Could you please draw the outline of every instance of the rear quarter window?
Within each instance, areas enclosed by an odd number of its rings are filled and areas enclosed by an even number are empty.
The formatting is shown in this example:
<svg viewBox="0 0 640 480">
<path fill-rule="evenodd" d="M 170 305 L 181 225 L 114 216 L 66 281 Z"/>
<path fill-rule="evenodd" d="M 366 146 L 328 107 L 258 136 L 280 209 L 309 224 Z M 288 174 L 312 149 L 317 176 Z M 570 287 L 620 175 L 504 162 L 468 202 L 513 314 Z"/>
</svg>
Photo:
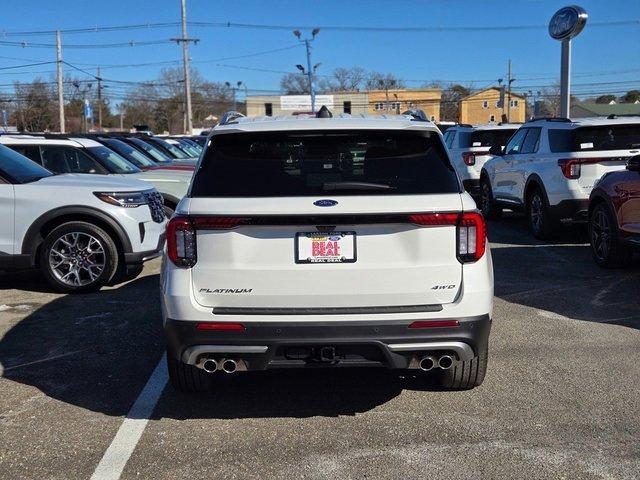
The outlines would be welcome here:
<svg viewBox="0 0 640 480">
<path fill-rule="evenodd" d="M 191 197 L 262 197 L 338 195 L 388 195 L 452 193 L 460 191 L 459 182 L 438 133 L 429 131 L 301 131 L 221 134 L 213 137 L 193 181 Z"/>
</svg>

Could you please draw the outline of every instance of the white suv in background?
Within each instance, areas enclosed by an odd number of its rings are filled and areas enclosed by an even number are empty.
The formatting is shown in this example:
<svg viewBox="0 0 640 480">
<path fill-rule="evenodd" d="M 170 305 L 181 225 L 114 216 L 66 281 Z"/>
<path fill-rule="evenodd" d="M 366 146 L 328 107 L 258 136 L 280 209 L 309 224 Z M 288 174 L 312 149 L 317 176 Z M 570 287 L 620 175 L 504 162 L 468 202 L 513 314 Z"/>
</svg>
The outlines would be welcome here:
<svg viewBox="0 0 640 480">
<path fill-rule="evenodd" d="M 181 198 L 185 195 L 192 176 L 192 171 L 184 171 L 164 169 L 141 170 L 112 149 L 95 140 L 90 138 L 59 135 L 36 135 L 20 134 L 16 135 L 2 134 L 0 138 L 0 143 L 22 154 L 56 174 L 68 173 L 113 175 L 122 178 L 142 180 L 149 183 L 151 187 L 155 187 L 162 196 L 167 216 L 171 216 Z"/>
<path fill-rule="evenodd" d="M 189 391 L 205 389 L 215 373 L 282 368 L 374 366 L 430 371 L 445 388 L 466 389 L 482 384 L 487 364 L 493 293 L 493 272 L 484 221 L 471 197 L 462 189 L 435 124 L 406 116 L 394 118 L 325 118 L 330 114 L 323 106 L 318 117 L 230 119 L 215 128 L 189 192 L 179 205 L 167 228 L 167 248 L 161 275 L 162 311 L 168 347 L 167 358 L 171 382 L 176 389 Z"/>
<path fill-rule="evenodd" d="M 521 126 L 517 124 L 498 124 L 476 125 L 460 124 L 448 128 L 444 134 L 444 139 L 450 155 L 453 165 L 461 179 L 465 190 L 476 198 L 480 196 L 480 173 L 484 163 L 493 156 L 488 152 L 493 145 L 504 147 L 508 138 Z"/>
<path fill-rule="evenodd" d="M 628 158 L 640 152 L 640 117 L 622 117 L 618 118 L 582 118 L 573 120 L 558 118 L 538 119 L 526 123 L 511 137 L 504 149 L 492 147 L 492 154 L 497 155 L 483 166 L 481 177 L 481 208 L 486 218 L 494 218 L 500 215 L 503 207 L 526 212 L 531 232 L 536 238 L 547 239 L 554 235 L 560 220 L 586 221 L 590 194 L 594 186 L 605 173 L 624 169 Z"/>
<path fill-rule="evenodd" d="M 0 145 L 0 263 L 0 270 L 11 270 L 38 267 L 53 287 L 66 293 L 93 291 L 121 276 L 131 277 L 138 274 L 144 261 L 158 256 L 163 248 L 165 219 L 160 195 L 145 182 L 103 176 L 70 174 L 56 175 L 8 148 Z"/>
</svg>

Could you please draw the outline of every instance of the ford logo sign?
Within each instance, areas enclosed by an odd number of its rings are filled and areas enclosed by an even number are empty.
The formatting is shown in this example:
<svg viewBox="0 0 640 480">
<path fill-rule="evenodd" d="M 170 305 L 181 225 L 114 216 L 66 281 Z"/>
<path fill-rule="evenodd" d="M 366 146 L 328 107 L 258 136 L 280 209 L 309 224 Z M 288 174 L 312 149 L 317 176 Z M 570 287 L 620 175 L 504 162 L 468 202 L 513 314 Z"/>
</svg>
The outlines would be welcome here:
<svg viewBox="0 0 640 480">
<path fill-rule="evenodd" d="M 322 207 L 331 207 L 337 205 L 338 203 L 337 201 L 329 199 L 320 199 L 322 200 L 318 200 L 313 203 L 315 206 Z"/>
<path fill-rule="evenodd" d="M 562 8 L 555 13 L 550 22 L 548 27 L 550 36 L 557 40 L 561 40 L 570 39 L 578 35 L 584 27 L 587 21 L 588 16 L 585 10 L 577 6 L 571 6 Z"/>
</svg>

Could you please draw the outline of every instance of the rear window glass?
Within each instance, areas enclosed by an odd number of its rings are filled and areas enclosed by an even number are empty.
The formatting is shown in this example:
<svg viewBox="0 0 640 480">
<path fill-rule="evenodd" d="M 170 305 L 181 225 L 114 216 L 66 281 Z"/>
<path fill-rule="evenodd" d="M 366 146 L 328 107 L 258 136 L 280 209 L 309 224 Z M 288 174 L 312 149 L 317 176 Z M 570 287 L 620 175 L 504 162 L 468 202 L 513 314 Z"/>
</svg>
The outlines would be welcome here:
<svg viewBox="0 0 640 480">
<path fill-rule="evenodd" d="M 435 132 L 368 131 L 312 131 L 222 134 L 214 137 L 195 176 L 191 193 L 191 197 L 246 197 L 344 195 L 387 195 L 445 193 L 460 192 L 456 173 L 450 164 L 439 135 Z"/>
<path fill-rule="evenodd" d="M 571 130 L 561 129 L 549 129 L 549 138 L 550 148 L 552 152 L 568 152 L 591 151 L 616 150 L 625 150 L 640 147 L 640 124 L 633 124 L 629 125 L 609 125 L 590 127 L 583 127 Z"/>
<path fill-rule="evenodd" d="M 503 147 L 511 136 L 517 129 L 512 129 L 481 130 L 477 130 L 472 132 L 460 132 L 460 148 L 479 147 L 490 147 L 496 145 Z"/>
</svg>

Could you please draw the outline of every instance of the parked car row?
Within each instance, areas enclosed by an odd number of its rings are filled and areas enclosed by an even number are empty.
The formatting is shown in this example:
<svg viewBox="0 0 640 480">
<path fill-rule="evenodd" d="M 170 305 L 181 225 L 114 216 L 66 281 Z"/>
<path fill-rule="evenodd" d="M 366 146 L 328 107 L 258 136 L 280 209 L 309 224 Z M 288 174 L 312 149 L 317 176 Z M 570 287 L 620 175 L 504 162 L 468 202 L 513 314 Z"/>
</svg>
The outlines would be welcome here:
<svg viewBox="0 0 640 480">
<path fill-rule="evenodd" d="M 594 260 L 601 266 L 620 266 L 628 261 L 634 248 L 640 247 L 640 177 L 637 156 L 640 152 L 640 117 L 578 118 L 577 119 L 549 118 L 532 120 L 512 130 L 510 138 L 496 136 L 483 143 L 479 138 L 488 131 L 495 132 L 506 126 L 455 126 L 446 131 L 445 138 L 451 157 L 465 188 L 474 195 L 486 219 L 500 218 L 503 209 L 525 212 L 531 233 L 538 239 L 547 240 L 556 234 L 561 223 L 588 223 Z M 480 156 L 477 151 L 480 146 L 485 147 Z M 466 136 L 471 136 L 473 140 L 467 141 Z"/>
<path fill-rule="evenodd" d="M 162 139 L 146 135 L 101 133 L 86 135 L 0 134 L 0 216 L 5 219 L 0 226 L 0 270 L 39 268 L 47 280 L 58 290 L 68 292 L 91 291 L 113 282 L 138 275 L 144 262 L 159 255 L 164 245 L 164 225 L 188 189 L 201 147 L 189 139 Z"/>
</svg>

